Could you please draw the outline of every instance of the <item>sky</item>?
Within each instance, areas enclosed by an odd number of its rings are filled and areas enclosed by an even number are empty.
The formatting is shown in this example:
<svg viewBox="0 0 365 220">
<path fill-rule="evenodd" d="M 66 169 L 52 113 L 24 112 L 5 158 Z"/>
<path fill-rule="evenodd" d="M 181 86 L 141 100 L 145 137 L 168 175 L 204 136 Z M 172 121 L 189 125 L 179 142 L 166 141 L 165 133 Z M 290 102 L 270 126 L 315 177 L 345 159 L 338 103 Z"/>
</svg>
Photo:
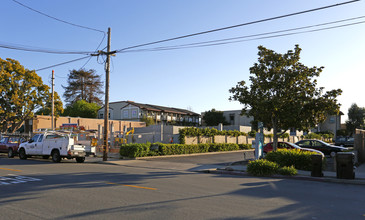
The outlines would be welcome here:
<svg viewBox="0 0 365 220">
<path fill-rule="evenodd" d="M 365 99 L 363 95 L 364 76 L 365 26 L 365 18 L 308 29 L 286 32 L 290 33 L 355 23 L 359 24 L 318 31 L 259 39 L 245 38 L 250 40 L 220 45 L 169 50 L 145 51 L 140 50 L 253 35 L 321 24 L 365 16 L 365 1 L 359 1 L 349 4 L 258 23 L 138 48 L 112 56 L 110 79 L 110 102 L 131 100 L 137 102 L 186 109 L 199 113 L 213 109 L 222 110 L 241 110 L 243 105 L 236 101 L 229 101 L 229 90 L 243 80 L 249 82 L 249 68 L 258 60 L 257 47 L 261 45 L 279 53 L 285 53 L 297 44 L 302 49 L 300 62 L 309 67 L 316 66 L 325 66 L 318 80 L 318 87 L 323 87 L 327 90 L 342 88 L 343 92 L 338 99 L 344 116 L 342 122 L 347 119 L 348 108 L 354 103 L 361 107 L 365 107 Z M 53 17 L 79 26 L 71 25 L 37 13 L 11 0 L 2 0 L 0 18 L 2 22 L 0 34 L 0 45 L 63 51 L 86 51 L 91 52 L 105 48 L 107 43 L 104 33 L 111 27 L 111 50 L 118 50 L 129 47 L 191 34 L 280 16 L 336 4 L 348 1 L 332 0 L 257 0 L 253 1 L 231 0 L 187 0 L 181 1 L 159 0 L 103 0 L 52 0 L 16 0 L 20 3 Z M 72 69 L 93 69 L 105 80 L 104 66 L 102 57 L 92 57 L 89 62 L 85 59 L 44 70 L 38 69 L 80 58 L 86 56 L 81 54 L 52 54 L 0 48 L 0 59 L 12 58 L 19 61 L 25 68 L 36 71 L 42 78 L 44 83 L 49 85 L 53 68 L 55 72 L 55 91 L 62 97 L 64 90 L 61 85 L 67 86 L 67 76 Z"/>
</svg>

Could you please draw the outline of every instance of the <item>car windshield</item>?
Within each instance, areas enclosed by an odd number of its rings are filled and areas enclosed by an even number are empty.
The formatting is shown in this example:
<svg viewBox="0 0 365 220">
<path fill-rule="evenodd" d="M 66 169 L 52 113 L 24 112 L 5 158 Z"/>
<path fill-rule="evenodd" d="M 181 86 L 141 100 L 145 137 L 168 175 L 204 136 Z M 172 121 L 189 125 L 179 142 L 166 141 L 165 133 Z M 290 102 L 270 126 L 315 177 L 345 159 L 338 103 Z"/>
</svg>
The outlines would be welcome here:
<svg viewBox="0 0 365 220">
<path fill-rule="evenodd" d="M 287 144 L 295 148 L 300 149 L 301 147 L 295 144 L 288 142 Z"/>
</svg>

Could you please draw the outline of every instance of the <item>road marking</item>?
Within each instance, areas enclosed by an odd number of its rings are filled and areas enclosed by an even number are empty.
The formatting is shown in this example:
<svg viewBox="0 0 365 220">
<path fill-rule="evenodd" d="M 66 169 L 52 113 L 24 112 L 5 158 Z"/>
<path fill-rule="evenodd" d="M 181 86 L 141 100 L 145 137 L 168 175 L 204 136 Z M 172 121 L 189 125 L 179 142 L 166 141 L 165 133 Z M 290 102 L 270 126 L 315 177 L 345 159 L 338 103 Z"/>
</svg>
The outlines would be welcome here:
<svg viewBox="0 0 365 220">
<path fill-rule="evenodd" d="M 20 170 L 12 169 L 4 168 L 0 168 L 1 170 L 5 170 L 19 172 L 23 172 Z"/>
<path fill-rule="evenodd" d="M 157 190 L 156 188 L 145 187 L 133 185 L 119 184 L 117 183 L 107 182 L 107 184 L 116 185 L 120 185 L 130 187 L 138 188 L 142 189 Z"/>
<path fill-rule="evenodd" d="M 41 179 L 34 178 L 30 177 L 23 176 L 19 176 L 11 174 L 9 174 L 5 177 L 6 176 L 0 176 L 0 185 L 6 185 L 22 183 L 33 181 L 41 181 Z"/>
</svg>

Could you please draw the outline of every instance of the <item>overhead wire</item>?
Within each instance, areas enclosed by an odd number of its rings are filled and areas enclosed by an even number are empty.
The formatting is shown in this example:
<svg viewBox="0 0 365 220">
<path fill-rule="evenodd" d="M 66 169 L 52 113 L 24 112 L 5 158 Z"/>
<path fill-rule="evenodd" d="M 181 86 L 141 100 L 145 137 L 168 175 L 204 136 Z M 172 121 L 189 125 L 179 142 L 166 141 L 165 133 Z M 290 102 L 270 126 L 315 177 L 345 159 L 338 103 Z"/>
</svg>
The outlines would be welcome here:
<svg viewBox="0 0 365 220">
<path fill-rule="evenodd" d="M 47 69 L 58 66 L 74 62 L 84 59 L 89 58 L 89 56 L 85 56 L 87 57 L 83 57 L 72 60 L 57 64 L 42 68 L 36 70 L 34 71 L 39 71 Z"/>
<path fill-rule="evenodd" d="M 14 2 L 26 8 L 42 15 L 47 17 L 58 21 L 63 23 L 71 25 L 77 27 L 86 29 L 103 33 L 105 33 L 104 31 L 89 27 L 72 23 L 55 17 L 49 15 L 38 10 L 32 8 L 16 0 L 11 0 Z"/>
<path fill-rule="evenodd" d="M 156 41 L 148 43 L 141 44 L 133 46 L 131 46 L 117 50 L 115 51 L 118 53 L 122 52 L 122 51 L 140 47 L 171 41 L 190 37 L 206 34 L 225 30 L 244 26 L 260 23 L 268 21 L 275 20 L 287 17 L 289 17 L 302 14 L 326 9 L 356 2 L 361 0 L 351 0 L 353 1 L 349 1 L 330 5 L 322 7 L 311 9 L 293 13 L 283 15 L 264 19 L 253 21 L 235 25 L 219 28 L 201 32 L 171 38 L 163 40 Z"/>
<path fill-rule="evenodd" d="M 353 18 L 336 21 L 313 25 L 283 30 L 263 33 L 243 36 L 223 39 L 207 41 L 185 44 L 170 46 L 151 48 L 136 50 L 130 50 L 124 51 L 121 53 L 136 52 L 159 51 L 166 50 L 170 50 L 190 48 L 213 46 L 227 44 L 236 43 L 255 40 L 271 38 L 286 36 L 320 31 L 332 29 L 361 24 L 365 23 L 365 21 L 356 22 L 352 23 L 323 28 L 316 29 L 312 30 L 296 32 L 284 34 L 274 35 L 263 37 L 259 37 L 257 36 L 263 36 L 273 34 L 281 33 L 296 30 L 306 29 L 316 27 L 332 24 L 353 20 L 358 19 L 365 18 L 365 16 L 361 16 L 359 17 Z M 236 40 L 239 39 L 245 39 L 243 38 L 253 38 L 252 39 L 243 40 Z M 256 39 L 251 37 L 257 37 Z"/>
<path fill-rule="evenodd" d="M 86 55 L 91 54 L 94 52 L 92 51 L 67 51 L 51 49 L 43 48 L 37 48 L 32 46 L 22 45 L 18 45 L 12 44 L 14 45 L 8 44 L 0 43 L 0 48 L 3 48 L 17 50 L 33 52 L 49 53 L 54 54 L 84 54 Z"/>
</svg>

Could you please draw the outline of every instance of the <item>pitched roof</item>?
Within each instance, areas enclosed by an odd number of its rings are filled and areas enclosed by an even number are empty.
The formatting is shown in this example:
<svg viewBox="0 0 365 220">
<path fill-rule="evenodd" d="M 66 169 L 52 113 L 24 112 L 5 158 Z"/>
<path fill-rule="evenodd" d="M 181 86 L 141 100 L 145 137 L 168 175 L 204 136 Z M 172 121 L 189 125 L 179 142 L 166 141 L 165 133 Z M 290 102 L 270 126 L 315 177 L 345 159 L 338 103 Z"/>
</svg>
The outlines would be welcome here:
<svg viewBox="0 0 365 220">
<path fill-rule="evenodd" d="M 170 113 L 185 115 L 191 115 L 198 116 L 199 114 L 188 110 L 176 108 L 172 108 L 168 107 L 160 106 L 155 105 L 138 103 L 131 101 L 126 101 L 126 103 L 139 107 L 139 108 L 151 111 L 163 112 Z"/>
</svg>

